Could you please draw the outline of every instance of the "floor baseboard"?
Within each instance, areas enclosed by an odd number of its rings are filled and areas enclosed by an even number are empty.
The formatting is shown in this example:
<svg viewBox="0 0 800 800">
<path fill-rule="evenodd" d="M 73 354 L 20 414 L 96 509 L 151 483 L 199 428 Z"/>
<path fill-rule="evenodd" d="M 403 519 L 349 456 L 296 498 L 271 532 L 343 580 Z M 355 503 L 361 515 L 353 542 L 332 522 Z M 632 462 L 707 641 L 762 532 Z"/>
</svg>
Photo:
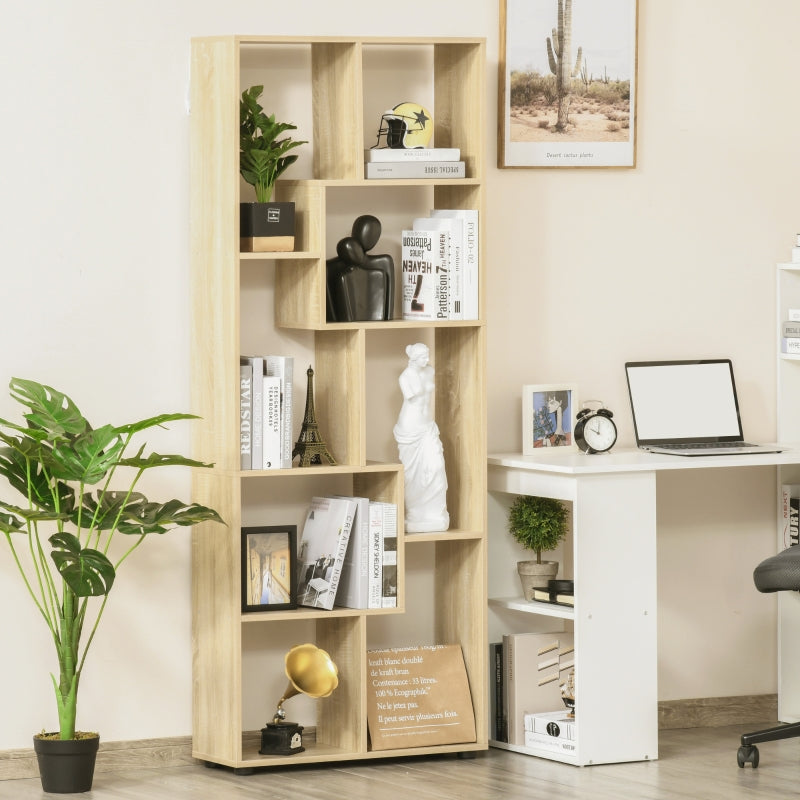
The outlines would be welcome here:
<svg viewBox="0 0 800 800">
<path fill-rule="evenodd" d="M 713 727 L 740 724 L 760 725 L 777 720 L 777 694 L 764 695 L 706 698 L 666 701 L 658 702 L 658 723 L 661 730 L 682 728 Z M 156 739 L 110 742 L 101 742 L 96 763 L 96 772 L 135 768 L 171 767 L 198 763 L 192 756 L 192 740 L 190 736 Z M 38 777 L 38 767 L 35 755 L 32 749 L 24 749 L 0 751 L 0 781 Z M 247 736 L 259 737 L 258 731 Z"/>
<path fill-rule="evenodd" d="M 759 725 L 766 723 L 777 724 L 777 694 L 762 695 L 702 698 L 658 702 L 658 714 L 659 730 L 704 727 L 717 727 L 740 724 L 754 724 Z"/>
<path fill-rule="evenodd" d="M 188 736 L 157 739 L 110 742 L 101 741 L 96 760 L 95 772 L 99 772 L 131 768 L 155 768 L 193 764 L 197 763 L 192 757 L 192 738 Z M 36 757 L 32 748 L 26 749 L 0 751 L 0 780 L 19 779 L 37 777 L 39 773 Z"/>
</svg>

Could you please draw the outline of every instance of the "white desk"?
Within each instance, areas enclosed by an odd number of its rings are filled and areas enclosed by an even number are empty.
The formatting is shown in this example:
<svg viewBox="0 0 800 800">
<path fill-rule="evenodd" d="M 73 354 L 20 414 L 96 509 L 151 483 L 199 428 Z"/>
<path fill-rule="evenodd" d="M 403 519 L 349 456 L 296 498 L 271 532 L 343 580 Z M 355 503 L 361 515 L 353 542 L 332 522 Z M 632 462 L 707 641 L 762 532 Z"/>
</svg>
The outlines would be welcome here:
<svg viewBox="0 0 800 800">
<path fill-rule="evenodd" d="M 587 455 L 572 450 L 552 448 L 530 457 L 514 453 L 491 454 L 488 459 L 488 490 L 494 492 L 552 497 L 572 503 L 573 525 L 573 578 L 575 582 L 575 610 L 542 603 L 529 603 L 519 598 L 489 598 L 492 606 L 568 619 L 574 623 L 578 739 L 575 753 L 564 755 L 495 743 L 495 745 L 580 765 L 645 760 L 658 758 L 657 675 L 656 474 L 663 470 L 711 469 L 800 464 L 800 445 L 786 445 L 781 453 L 732 456 L 688 457 L 651 454 L 635 449 L 620 448 L 606 454 Z"/>
</svg>

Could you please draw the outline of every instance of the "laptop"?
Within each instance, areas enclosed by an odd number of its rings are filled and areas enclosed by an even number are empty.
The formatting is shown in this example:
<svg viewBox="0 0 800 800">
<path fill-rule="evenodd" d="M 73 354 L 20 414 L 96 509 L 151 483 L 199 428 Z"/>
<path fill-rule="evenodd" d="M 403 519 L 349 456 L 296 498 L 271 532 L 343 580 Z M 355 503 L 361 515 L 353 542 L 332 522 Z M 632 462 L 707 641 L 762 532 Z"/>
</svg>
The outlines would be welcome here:
<svg viewBox="0 0 800 800">
<path fill-rule="evenodd" d="M 651 452 L 687 456 L 699 456 L 781 452 L 781 447 L 749 443 L 744 441 L 731 359 L 704 359 L 663 361 L 627 362 L 625 366 L 637 446 Z"/>
</svg>

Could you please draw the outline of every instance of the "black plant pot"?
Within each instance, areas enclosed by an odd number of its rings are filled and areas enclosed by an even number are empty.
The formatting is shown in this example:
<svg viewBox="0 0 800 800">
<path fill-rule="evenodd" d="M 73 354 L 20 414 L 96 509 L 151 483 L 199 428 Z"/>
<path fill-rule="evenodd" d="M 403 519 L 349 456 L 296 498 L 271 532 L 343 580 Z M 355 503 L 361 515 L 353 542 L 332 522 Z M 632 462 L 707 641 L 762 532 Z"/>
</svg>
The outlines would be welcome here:
<svg viewBox="0 0 800 800">
<path fill-rule="evenodd" d="M 278 252 L 294 250 L 295 228 L 295 202 L 271 202 L 267 203 L 240 203 L 240 252 Z"/>
<path fill-rule="evenodd" d="M 43 792 L 53 793 L 77 793 L 91 791 L 96 757 L 99 745 L 99 735 L 91 738 L 69 740 L 45 739 L 34 736 L 34 747 L 37 757 Z"/>
</svg>

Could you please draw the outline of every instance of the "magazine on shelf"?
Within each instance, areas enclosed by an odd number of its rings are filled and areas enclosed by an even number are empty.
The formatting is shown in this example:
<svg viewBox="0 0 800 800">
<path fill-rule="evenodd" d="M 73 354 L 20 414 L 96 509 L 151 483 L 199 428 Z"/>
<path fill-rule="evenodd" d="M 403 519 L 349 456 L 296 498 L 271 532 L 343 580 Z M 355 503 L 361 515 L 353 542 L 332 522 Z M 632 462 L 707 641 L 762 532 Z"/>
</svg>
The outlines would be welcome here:
<svg viewBox="0 0 800 800">
<path fill-rule="evenodd" d="M 314 497 L 308 510 L 299 546 L 298 561 L 299 566 L 298 585 L 298 604 L 331 610 L 334 604 L 357 504 L 352 498 L 334 497 Z"/>
</svg>

